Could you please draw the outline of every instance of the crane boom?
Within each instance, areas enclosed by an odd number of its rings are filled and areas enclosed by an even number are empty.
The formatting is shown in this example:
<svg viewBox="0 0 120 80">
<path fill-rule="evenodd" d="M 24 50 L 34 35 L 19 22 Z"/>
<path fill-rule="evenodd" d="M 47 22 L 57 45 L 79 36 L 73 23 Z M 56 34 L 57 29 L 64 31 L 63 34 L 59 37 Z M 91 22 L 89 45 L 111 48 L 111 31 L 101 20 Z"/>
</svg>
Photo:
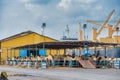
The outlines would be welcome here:
<svg viewBox="0 0 120 80">
<path fill-rule="evenodd" d="M 120 23 L 120 17 L 114 26 L 112 30 L 112 34 L 113 34 Z"/>
<path fill-rule="evenodd" d="M 114 9 L 109 15 L 103 24 L 100 29 L 97 33 L 97 36 L 100 34 L 103 29 L 103 27 L 104 29 L 106 25 L 115 11 Z"/>
<path fill-rule="evenodd" d="M 102 26 L 102 24 L 97 23 L 90 20 L 85 21 L 92 24 L 93 24 L 97 26 Z"/>
<path fill-rule="evenodd" d="M 105 21 L 103 25 L 106 25 L 115 11 L 115 8 L 109 15 Z"/>
</svg>

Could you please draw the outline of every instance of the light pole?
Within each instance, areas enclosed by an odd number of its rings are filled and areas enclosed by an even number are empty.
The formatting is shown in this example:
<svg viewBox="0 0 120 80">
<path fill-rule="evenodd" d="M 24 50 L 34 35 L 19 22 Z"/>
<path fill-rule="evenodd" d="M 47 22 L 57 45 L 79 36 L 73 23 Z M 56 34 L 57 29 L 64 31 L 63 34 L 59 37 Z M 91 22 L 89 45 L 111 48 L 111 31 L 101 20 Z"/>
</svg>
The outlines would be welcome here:
<svg viewBox="0 0 120 80">
<path fill-rule="evenodd" d="M 44 30 L 46 26 L 46 23 L 42 23 L 42 26 L 41 26 L 43 30 L 42 32 L 43 38 L 43 54 L 45 51 L 44 52 L 45 47 L 44 41 L 45 42 Z"/>
<path fill-rule="evenodd" d="M 118 54 L 118 46 L 115 48 L 117 49 L 116 56 L 116 63 L 120 64 L 119 63 L 118 60 L 117 62 Z M 118 43 L 118 37 L 119 27 L 116 28 L 117 36 L 117 45 Z"/>
<path fill-rule="evenodd" d="M 87 45 L 86 46 L 85 41 L 84 44 L 84 61 L 87 53 L 85 52 L 88 52 Z M 87 29 L 87 24 L 83 24 L 84 36 L 84 41 L 86 40 L 85 31 L 86 27 Z"/>
<path fill-rule="evenodd" d="M 87 24 L 83 24 L 84 34 L 84 40 L 86 40 L 85 31 L 86 27 L 87 29 Z"/>
<path fill-rule="evenodd" d="M 43 57 L 41 62 L 41 66 L 42 68 L 46 68 L 46 64 L 45 57 L 45 42 L 44 44 L 45 41 L 44 30 L 46 26 L 46 23 L 42 23 L 42 26 L 41 26 L 43 30 L 42 32 L 43 40 L 43 46 L 42 55 Z"/>
</svg>

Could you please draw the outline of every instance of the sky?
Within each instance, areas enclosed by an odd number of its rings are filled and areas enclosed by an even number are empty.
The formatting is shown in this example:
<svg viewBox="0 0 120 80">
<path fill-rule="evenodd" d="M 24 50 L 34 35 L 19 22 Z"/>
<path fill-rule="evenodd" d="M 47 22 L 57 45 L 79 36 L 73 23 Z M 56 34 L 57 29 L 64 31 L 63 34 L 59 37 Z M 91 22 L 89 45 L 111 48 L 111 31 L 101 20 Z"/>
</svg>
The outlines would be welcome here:
<svg viewBox="0 0 120 80">
<path fill-rule="evenodd" d="M 110 20 L 108 24 L 110 24 L 114 25 L 120 17 L 120 0 L 0 0 L 0 39 L 3 39 L 16 34 L 21 33 L 21 32 L 30 30 L 36 32 L 40 34 L 42 34 L 42 27 L 41 29 L 42 23 L 46 23 L 46 27 L 44 30 L 44 35 L 48 36 L 55 39 L 60 40 L 60 39 L 63 35 L 67 35 L 66 31 L 65 33 L 66 27 L 67 24 L 69 28 L 69 33 L 70 37 L 78 37 L 79 30 L 79 23 L 83 24 L 87 24 L 86 35 L 88 35 L 88 40 L 91 40 L 92 34 L 92 27 L 98 28 L 96 29 L 99 30 L 99 27 L 97 26 L 92 25 L 86 22 L 86 20 L 93 20 L 98 22 L 99 23 L 103 23 L 104 21 L 113 9 L 115 9 L 115 12 Z M 106 37 L 107 33 L 106 34 L 106 30 L 103 30 L 100 35 L 99 37 Z"/>
</svg>

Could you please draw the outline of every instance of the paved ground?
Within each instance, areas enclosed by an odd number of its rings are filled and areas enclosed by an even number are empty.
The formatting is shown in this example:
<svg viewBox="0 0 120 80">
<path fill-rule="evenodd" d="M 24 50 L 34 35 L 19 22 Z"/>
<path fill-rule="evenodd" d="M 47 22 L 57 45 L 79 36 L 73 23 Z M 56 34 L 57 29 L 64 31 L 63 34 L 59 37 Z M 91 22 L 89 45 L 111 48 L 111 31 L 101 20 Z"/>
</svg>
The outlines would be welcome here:
<svg viewBox="0 0 120 80">
<path fill-rule="evenodd" d="M 15 75 L 17 76 L 8 76 L 9 80 L 120 80 L 120 69 L 89 69 L 73 68 L 54 68 L 44 69 L 40 69 L 24 68 L 19 68 L 4 66 L 0 66 L 0 72 L 2 71 L 6 71 L 8 75 L 19 74 L 21 74 L 21 76 Z"/>
</svg>

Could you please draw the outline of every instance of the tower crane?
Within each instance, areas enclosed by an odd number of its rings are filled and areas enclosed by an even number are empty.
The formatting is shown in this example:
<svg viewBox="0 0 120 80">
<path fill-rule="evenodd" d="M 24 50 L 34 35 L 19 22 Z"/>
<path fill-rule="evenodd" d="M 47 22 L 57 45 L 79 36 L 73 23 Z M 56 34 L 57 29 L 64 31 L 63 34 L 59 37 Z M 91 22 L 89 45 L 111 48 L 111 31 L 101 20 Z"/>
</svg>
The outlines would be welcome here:
<svg viewBox="0 0 120 80">
<path fill-rule="evenodd" d="M 94 40 L 92 41 L 96 41 L 98 36 L 99 36 L 101 32 L 106 26 L 106 25 L 115 11 L 114 9 L 109 15 L 103 24 L 100 24 L 90 20 L 87 20 L 87 22 L 93 24 L 97 26 L 100 26 L 100 29 L 97 31 L 96 32 L 94 28 L 94 31 L 96 33 L 93 33 L 93 38 Z"/>
</svg>

